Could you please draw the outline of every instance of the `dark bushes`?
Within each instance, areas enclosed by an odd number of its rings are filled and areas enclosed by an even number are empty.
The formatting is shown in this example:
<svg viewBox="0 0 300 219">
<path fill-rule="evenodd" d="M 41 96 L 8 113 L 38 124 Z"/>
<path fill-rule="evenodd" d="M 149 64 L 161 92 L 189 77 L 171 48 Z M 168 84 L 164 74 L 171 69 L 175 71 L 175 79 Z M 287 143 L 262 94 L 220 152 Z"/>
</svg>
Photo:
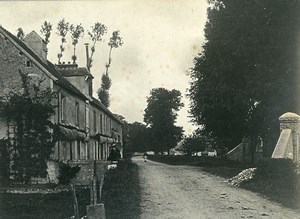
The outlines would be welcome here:
<svg viewBox="0 0 300 219">
<path fill-rule="evenodd" d="M 72 167 L 69 165 L 62 162 L 60 162 L 59 165 L 59 177 L 58 175 L 59 184 L 66 185 L 68 185 L 71 181 L 76 175 L 80 170 L 80 167 L 77 165 L 73 167 Z"/>
<path fill-rule="evenodd" d="M 140 188 L 138 174 L 138 166 L 127 159 L 128 160 L 119 161 L 117 167 L 113 169 L 108 170 L 105 175 L 103 189 L 103 201 L 105 205 L 107 216 L 108 219 L 125 219 L 130 218 L 132 219 L 139 218 L 140 208 L 139 210 L 140 200 Z"/>
<path fill-rule="evenodd" d="M 9 149 L 11 145 L 9 140 L 4 139 L 0 139 L 0 185 L 5 185 L 9 184 L 10 170 L 10 160 Z"/>
<path fill-rule="evenodd" d="M 242 183 L 241 187 L 248 189 L 252 191 L 260 193 L 266 197 L 281 203 L 289 207 L 294 208 L 299 207 L 300 202 L 300 178 L 297 172 L 297 166 L 292 160 L 288 159 L 274 159 L 268 158 L 260 161 L 257 165 L 257 169 L 254 176 L 253 176 L 252 180 Z"/>
</svg>

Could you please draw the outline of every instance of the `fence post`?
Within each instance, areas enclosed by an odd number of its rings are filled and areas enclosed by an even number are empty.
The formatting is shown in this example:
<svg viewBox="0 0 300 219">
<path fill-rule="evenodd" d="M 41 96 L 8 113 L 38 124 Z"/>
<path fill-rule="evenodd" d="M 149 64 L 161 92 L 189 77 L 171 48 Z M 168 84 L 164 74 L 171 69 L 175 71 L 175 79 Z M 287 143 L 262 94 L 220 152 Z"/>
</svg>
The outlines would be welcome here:
<svg viewBox="0 0 300 219">
<path fill-rule="evenodd" d="M 75 219 L 79 219 L 79 214 L 78 203 L 75 189 L 73 185 L 74 184 L 70 184 L 71 191 L 73 199 L 74 207 L 74 213 Z"/>
</svg>

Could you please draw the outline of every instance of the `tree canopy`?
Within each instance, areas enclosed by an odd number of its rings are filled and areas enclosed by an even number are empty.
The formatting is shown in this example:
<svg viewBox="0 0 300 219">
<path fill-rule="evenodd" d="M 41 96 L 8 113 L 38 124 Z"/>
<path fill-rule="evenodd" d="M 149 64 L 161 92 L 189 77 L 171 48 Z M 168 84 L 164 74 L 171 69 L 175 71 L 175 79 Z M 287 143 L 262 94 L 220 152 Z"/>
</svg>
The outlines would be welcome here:
<svg viewBox="0 0 300 219">
<path fill-rule="evenodd" d="M 167 151 L 171 148 L 175 147 L 181 139 L 183 130 L 182 127 L 174 126 L 178 115 L 177 112 L 184 105 L 181 101 L 182 97 L 180 91 L 174 89 L 172 90 L 168 90 L 164 88 L 157 88 L 151 90 L 150 95 L 147 99 L 147 105 L 144 116 L 144 121 L 149 128 L 152 137 L 153 151 L 160 152 Z"/>
<path fill-rule="evenodd" d="M 297 103 L 297 94 L 299 87 L 297 80 L 297 64 L 296 59 L 297 55 L 295 47 L 299 21 L 299 5 L 298 1 L 268 0 L 241 1 L 237 0 L 211 0 L 208 10 L 208 17 L 205 29 L 206 42 L 203 46 L 203 51 L 195 59 L 195 64 L 191 72 L 192 83 L 189 92 L 191 103 L 190 111 L 193 116 L 193 121 L 203 128 L 204 132 L 216 138 L 220 146 L 231 148 L 235 146 L 246 136 L 254 139 L 259 136 L 263 138 L 267 145 L 266 152 L 271 152 L 279 135 L 278 117 L 287 111 L 298 112 Z"/>
</svg>

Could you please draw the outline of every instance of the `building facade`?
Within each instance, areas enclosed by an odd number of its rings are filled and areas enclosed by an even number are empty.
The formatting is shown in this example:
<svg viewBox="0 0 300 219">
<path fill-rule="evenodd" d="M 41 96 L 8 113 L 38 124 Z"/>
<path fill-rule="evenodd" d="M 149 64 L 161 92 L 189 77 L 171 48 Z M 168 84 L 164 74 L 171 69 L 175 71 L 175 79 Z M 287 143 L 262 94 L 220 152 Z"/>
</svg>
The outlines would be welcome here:
<svg viewBox="0 0 300 219">
<path fill-rule="evenodd" d="M 21 78 L 18 72 L 20 71 L 30 76 L 43 79 L 42 86 L 49 88 L 56 93 L 56 98 L 54 103 L 57 107 L 55 113 L 52 117 L 52 122 L 57 125 L 57 130 L 60 134 L 60 140 L 57 142 L 53 151 L 52 159 L 56 161 L 76 161 L 99 160 L 107 160 L 111 146 L 116 144 L 122 154 L 122 122 L 98 100 L 92 96 L 93 91 L 92 88 L 93 77 L 86 67 L 81 68 L 76 64 L 65 63 L 56 65 L 47 60 L 47 50 L 46 43 L 37 33 L 33 31 L 26 36 L 24 40 L 20 40 L 1 26 L 0 27 L 0 99 L 13 90 L 21 89 Z M 13 132 L 11 126 L 4 118 L 0 118 L 0 139 L 9 137 Z"/>
</svg>

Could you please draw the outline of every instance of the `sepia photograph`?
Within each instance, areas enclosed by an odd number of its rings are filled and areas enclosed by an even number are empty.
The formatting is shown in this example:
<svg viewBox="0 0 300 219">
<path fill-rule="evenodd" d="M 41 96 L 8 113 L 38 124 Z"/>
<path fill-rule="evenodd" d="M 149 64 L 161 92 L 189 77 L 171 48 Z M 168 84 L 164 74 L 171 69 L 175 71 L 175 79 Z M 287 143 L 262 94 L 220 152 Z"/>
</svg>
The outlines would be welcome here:
<svg viewBox="0 0 300 219">
<path fill-rule="evenodd" d="M 300 0 L 113 0 L 17 1 L 0 1 L 0 219 L 240 219 L 244 218 L 263 219 L 300 219 Z"/>
</svg>

